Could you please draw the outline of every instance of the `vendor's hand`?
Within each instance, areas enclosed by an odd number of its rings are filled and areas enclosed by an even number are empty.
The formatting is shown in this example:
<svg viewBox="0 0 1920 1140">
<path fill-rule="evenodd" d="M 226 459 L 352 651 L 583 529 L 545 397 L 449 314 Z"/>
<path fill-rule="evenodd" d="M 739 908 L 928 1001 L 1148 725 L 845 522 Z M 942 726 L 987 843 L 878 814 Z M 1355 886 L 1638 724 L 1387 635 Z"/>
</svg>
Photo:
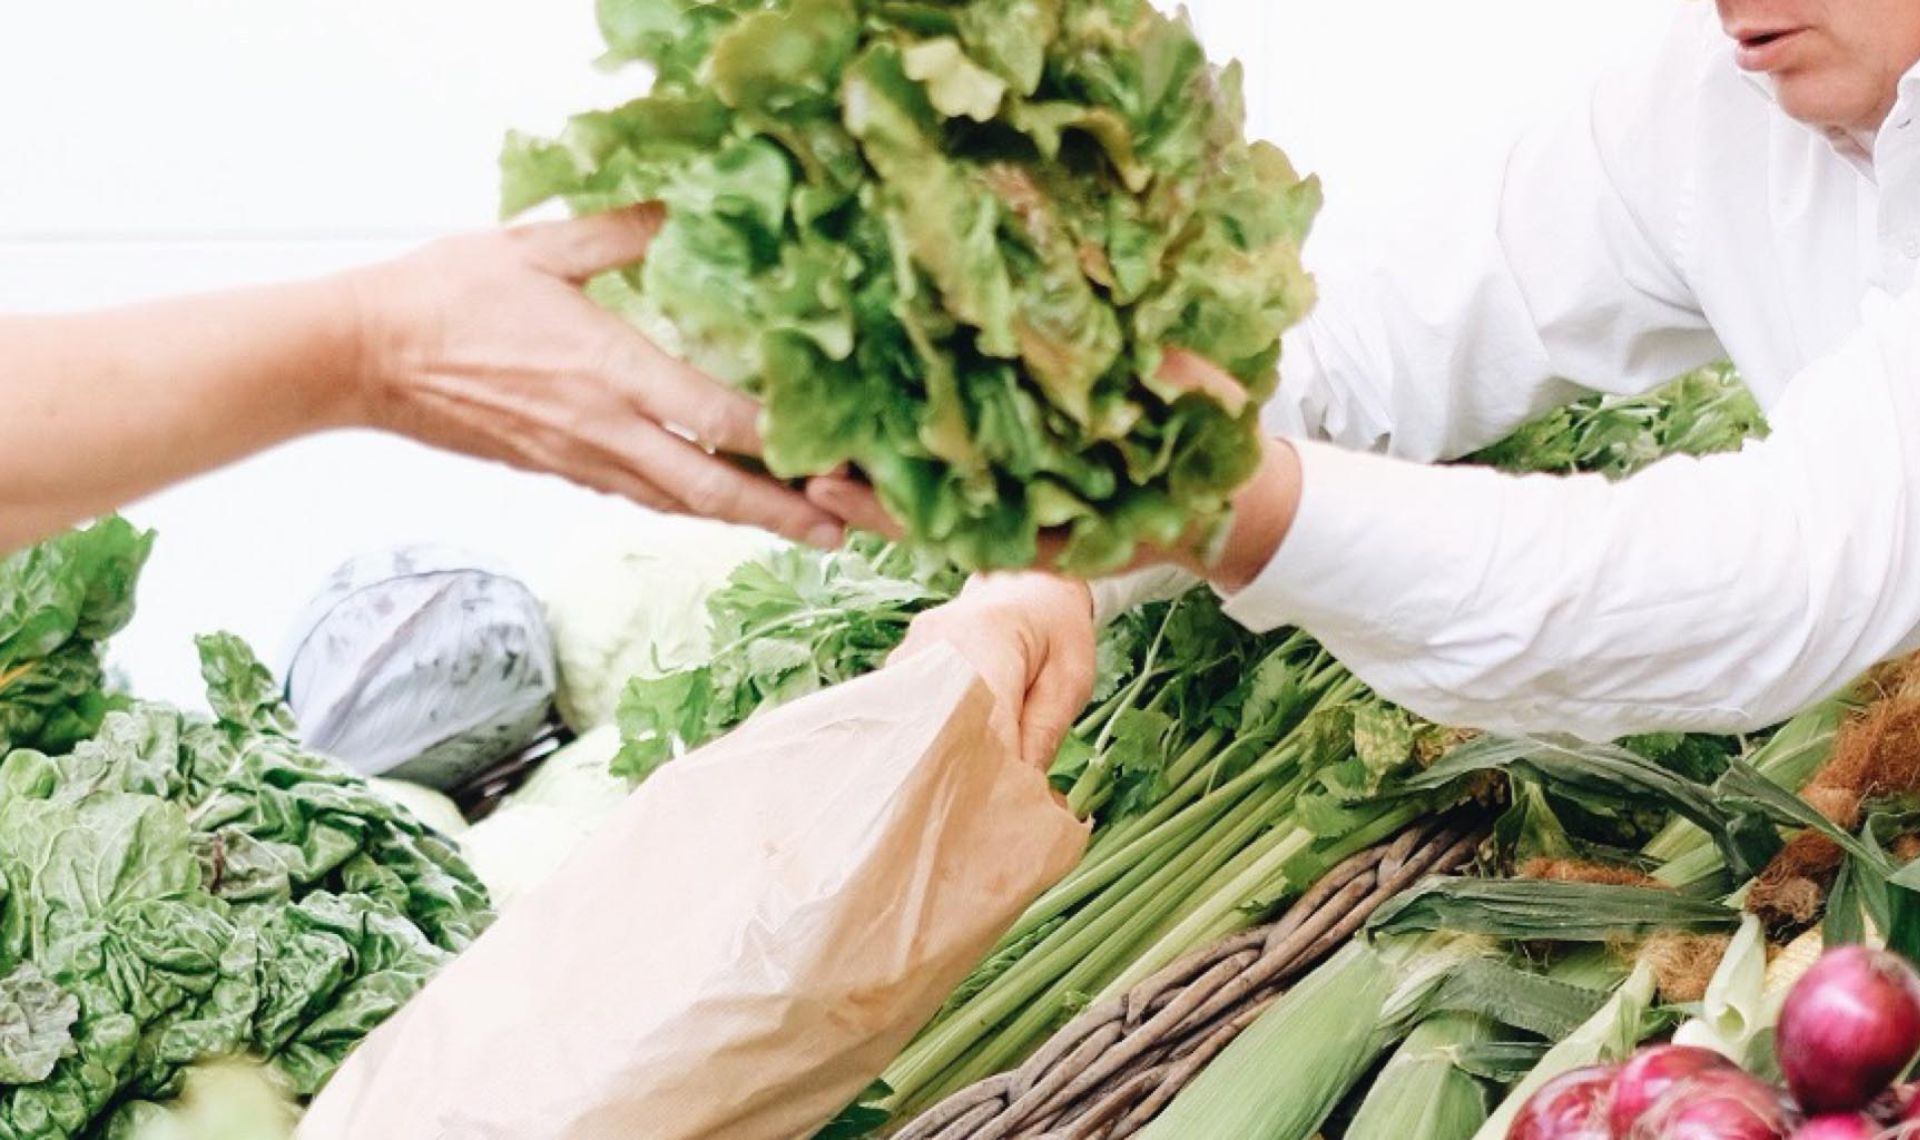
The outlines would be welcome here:
<svg viewBox="0 0 1920 1140">
<path fill-rule="evenodd" d="M 1129 569 L 1156 564 L 1177 564 L 1230 592 L 1244 588 L 1272 559 L 1298 511 L 1301 493 L 1301 468 L 1297 452 L 1285 441 L 1265 438 L 1261 465 L 1251 480 L 1234 495 L 1232 528 L 1210 557 L 1202 557 L 1199 541 L 1167 549 L 1142 549 Z M 811 480 L 807 489 L 808 498 L 854 527 L 897 538 L 902 530 L 868 486 L 852 478 L 833 476 Z M 1187 352 L 1171 350 L 1166 353 L 1161 378 L 1186 387 L 1212 392 L 1229 405 L 1246 399 L 1245 390 L 1217 367 Z M 1057 559 L 1066 542 L 1062 535 L 1042 535 L 1041 564 L 1050 565 Z"/>
<path fill-rule="evenodd" d="M 759 455 L 756 403 L 662 352 L 635 329 L 588 300 L 580 287 L 598 273 L 641 260 L 664 217 L 658 207 L 637 207 L 604 215 L 452 238 L 352 277 L 360 316 L 365 421 L 428 443 L 572 480 L 661 510 L 754 525 L 818 545 L 837 546 L 843 534 L 839 519 L 776 480 L 752 474 L 726 457 Z"/>
<path fill-rule="evenodd" d="M 995 715 L 1007 737 L 1018 741 L 1022 760 L 1043 770 L 1048 767 L 1091 697 L 1095 670 L 1095 636 L 1092 600 L 1086 583 L 1039 573 L 978 575 L 955 600 L 916 617 L 894 659 L 905 659 L 943 642 L 954 647 L 981 675 L 996 699 Z"/>
</svg>

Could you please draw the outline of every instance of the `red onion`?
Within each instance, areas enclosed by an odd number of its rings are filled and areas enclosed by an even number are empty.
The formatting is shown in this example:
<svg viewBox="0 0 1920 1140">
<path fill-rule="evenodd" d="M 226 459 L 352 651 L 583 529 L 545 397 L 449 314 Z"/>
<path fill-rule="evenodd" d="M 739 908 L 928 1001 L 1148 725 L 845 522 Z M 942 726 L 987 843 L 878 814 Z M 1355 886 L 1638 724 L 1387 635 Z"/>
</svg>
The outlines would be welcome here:
<svg viewBox="0 0 1920 1140">
<path fill-rule="evenodd" d="M 1792 1133 L 1792 1140 L 1874 1140 L 1882 1132 L 1881 1126 L 1871 1118 L 1862 1113 L 1820 1115 L 1809 1120 Z"/>
<path fill-rule="evenodd" d="M 1776 1051 L 1788 1084 L 1800 1104 L 1812 1114 L 1859 1110 L 1884 1089 L 1920 1051 L 1920 978 L 1896 955 L 1859 946 L 1846 946 L 1826 953 L 1794 986 L 1782 1008 L 1778 1024 Z"/>
<path fill-rule="evenodd" d="M 1610 1140 L 1611 1133 L 1607 1121 L 1607 1104 L 1617 1070 L 1616 1066 L 1594 1066 L 1570 1071 L 1545 1083 L 1529 1098 L 1516 1117 L 1508 1132 L 1508 1140 Z"/>
<path fill-rule="evenodd" d="M 1615 1083 L 1609 1114 L 1610 1125 L 1615 1136 L 1627 1136 L 1637 1121 L 1676 1084 L 1690 1080 L 1704 1072 L 1734 1069 L 1733 1063 L 1721 1054 L 1709 1049 L 1675 1045 L 1657 1045 L 1640 1050 L 1622 1066 Z"/>
<path fill-rule="evenodd" d="M 1635 1140 L 1784 1140 L 1787 1134 L 1787 1113 L 1779 1092 L 1744 1072 L 1732 1068 L 1708 1071 L 1673 1086 L 1652 1109 L 1642 1115 L 1628 1136 Z"/>
</svg>

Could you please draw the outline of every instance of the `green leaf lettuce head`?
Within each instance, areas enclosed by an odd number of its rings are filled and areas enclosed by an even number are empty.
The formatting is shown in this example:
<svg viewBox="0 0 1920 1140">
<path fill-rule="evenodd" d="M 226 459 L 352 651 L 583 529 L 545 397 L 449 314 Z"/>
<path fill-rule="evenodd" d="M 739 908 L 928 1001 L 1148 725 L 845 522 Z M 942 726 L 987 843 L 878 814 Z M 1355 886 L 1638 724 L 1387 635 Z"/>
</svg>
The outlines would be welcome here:
<svg viewBox="0 0 1920 1140">
<path fill-rule="evenodd" d="M 1245 140 L 1239 67 L 1213 68 L 1188 25 L 1140 0 L 973 0 L 967 3 L 897 3 L 884 0 L 601 0 L 609 63 L 647 63 L 656 77 L 649 93 L 619 108 L 576 116 L 557 140 L 510 136 L 502 159 L 504 210 L 511 215 L 556 197 L 583 213 L 658 199 L 669 214 L 643 265 L 598 279 L 592 291 L 688 360 L 765 401 L 766 462 L 782 478 L 857 466 L 918 543 L 970 569 L 1031 565 L 1043 527 L 1066 531 L 1066 567 L 1091 574 L 1123 566 L 1139 543 L 1174 544 L 1223 521 L 1230 496 L 1259 462 L 1257 410 L 1274 384 L 1282 334 L 1313 300 L 1298 253 L 1320 201 L 1318 183 L 1300 178 L 1277 148 Z M 1163 349 L 1180 347 L 1220 364 L 1245 390 L 1187 391 L 1157 378 Z"/>
</svg>

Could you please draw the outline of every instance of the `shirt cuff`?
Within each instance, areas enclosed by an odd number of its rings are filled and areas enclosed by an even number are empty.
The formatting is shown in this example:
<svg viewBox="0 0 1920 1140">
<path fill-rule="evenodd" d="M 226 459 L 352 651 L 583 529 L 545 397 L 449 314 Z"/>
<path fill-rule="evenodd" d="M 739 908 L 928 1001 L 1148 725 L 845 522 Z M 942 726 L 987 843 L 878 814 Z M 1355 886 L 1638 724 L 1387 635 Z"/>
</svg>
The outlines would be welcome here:
<svg viewBox="0 0 1920 1140">
<path fill-rule="evenodd" d="M 1473 517 L 1471 504 L 1459 500 L 1486 485 L 1479 479 L 1438 479 L 1430 467 L 1313 441 L 1293 441 L 1301 467 L 1301 498 L 1294 520 L 1272 559 L 1246 587 L 1222 598 L 1224 613 L 1255 633 L 1293 624 L 1320 635 L 1376 626 L 1391 620 L 1392 610 L 1436 591 L 1436 560 L 1462 536 L 1445 534 L 1446 521 Z M 1444 483 L 1452 503 L 1430 502 Z M 1448 475 L 1469 474 L 1455 468 Z"/>
</svg>

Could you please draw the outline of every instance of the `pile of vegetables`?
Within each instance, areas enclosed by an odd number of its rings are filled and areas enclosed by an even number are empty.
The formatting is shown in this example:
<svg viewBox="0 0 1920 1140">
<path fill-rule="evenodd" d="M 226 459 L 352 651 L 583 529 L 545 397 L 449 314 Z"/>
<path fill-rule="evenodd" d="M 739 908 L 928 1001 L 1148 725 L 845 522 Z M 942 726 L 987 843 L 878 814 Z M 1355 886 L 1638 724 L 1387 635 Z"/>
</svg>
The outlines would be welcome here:
<svg viewBox="0 0 1920 1140">
<path fill-rule="evenodd" d="M 1689 1140 L 1694 1137 L 1748 1140 L 1864 1140 L 1920 1128 L 1920 1086 L 1891 1087 L 1920 1055 L 1920 975 L 1899 955 L 1855 945 L 1829 951 L 1793 986 L 1780 1013 L 1775 1050 L 1785 1081 L 1785 1090 L 1745 1071 L 1722 1053 L 1692 1045 L 1655 1045 L 1640 1050 L 1622 1064 L 1580 1068 L 1549 1081 L 1528 1099 L 1507 1135 L 1513 1140 Z"/>
<path fill-rule="evenodd" d="M 657 199 L 669 212 L 644 266 L 597 280 L 592 291 L 686 359 L 764 400 L 767 464 L 783 478 L 856 467 L 920 545 L 970 569 L 1031 565 L 1042 529 L 1065 530 L 1065 565 L 1089 573 L 1122 566 L 1140 542 L 1170 545 L 1222 521 L 1229 495 L 1258 465 L 1256 410 L 1273 385 L 1282 333 L 1312 301 L 1298 251 L 1320 202 L 1317 183 L 1299 178 L 1277 148 L 1244 140 L 1240 69 L 1213 69 L 1189 26 L 1143 0 L 978 0 L 926 4 L 876 0 L 601 0 L 608 62 L 646 64 L 651 90 L 621 107 L 577 116 L 557 140 L 513 136 L 503 154 L 504 210 L 512 215 L 557 196 L 582 213 Z M 1186 348 L 1231 374 L 1213 383 L 1182 383 L 1161 374 L 1162 352 Z"/>
<path fill-rule="evenodd" d="M 856 1137 L 912 1115 L 967 1083 L 1017 1065 L 1073 1014 L 1189 951 L 1266 920 L 1340 859 L 1452 804 L 1487 796 L 1490 782 L 1521 763 L 1554 779 L 1517 782 L 1502 830 L 1534 855 L 1572 844 L 1570 828 L 1614 847 L 1644 846 L 1646 864 L 1697 890 L 1722 889 L 1766 862 L 1746 823 L 1713 810 L 1711 782 L 1739 755 L 1764 778 L 1797 789 L 1824 760 L 1842 706 L 1826 705 L 1764 741 L 1678 736 L 1637 739 L 1605 755 L 1613 780 L 1561 778 L 1595 766 L 1594 755 L 1457 749 L 1464 735 L 1421 722 L 1379 700 L 1300 632 L 1253 637 L 1225 618 L 1207 592 L 1131 612 L 1101 632 L 1097 693 L 1051 775 L 1071 805 L 1098 825 L 1086 860 L 1021 919 L 868 1095 L 826 1134 Z M 1296 1104 L 1309 1134 L 1360 1087 L 1370 1067 L 1403 1041 L 1389 1072 L 1446 1088 L 1489 1113 L 1487 1073 L 1518 1081 L 1547 1050 L 1538 1030 L 1564 1040 L 1611 1004 L 1634 972 L 1633 962 L 1604 948 L 1633 914 L 1649 915 L 1643 928 L 1712 933 L 1739 925 L 1737 909 L 1645 890 L 1596 900 L 1585 884 L 1529 884 L 1534 915 L 1594 909 L 1583 950 L 1543 971 L 1520 948 L 1541 929 L 1502 927 L 1514 947 L 1496 952 L 1442 937 L 1426 952 L 1355 950 L 1338 960 L 1351 972 L 1336 1004 L 1353 1053 L 1328 1064 L 1345 1079 Z M 622 773 L 638 779 L 762 709 L 880 666 L 915 614 L 951 596 L 959 577 L 898 547 L 870 544 L 836 555 L 790 550 L 744 563 L 706 601 L 714 640 L 707 660 L 636 677 L 621 702 Z M 1624 472 L 1670 449 L 1723 450 L 1756 431 L 1759 414 L 1724 370 L 1688 377 L 1655 398 L 1590 402 L 1558 414 L 1480 461 Z M 1461 982 L 1447 982 L 1459 965 L 1540 996 L 1523 1018 L 1536 1032 L 1525 1042 L 1487 1016 L 1412 1000 L 1430 986 L 1458 1005 Z M 1347 1008 L 1361 977 L 1392 1019 L 1370 1029 Z M 1466 1075 L 1448 1060 L 1465 1041 L 1487 1059 Z M 1295 1057 L 1302 1051 L 1299 1030 L 1277 1029 L 1272 1040 Z M 1676 801 L 1693 813 L 1671 822 Z M 1272 1080 L 1262 1063 L 1247 1078 Z"/>
<path fill-rule="evenodd" d="M 135 580 L 152 538 L 119 520 L 108 520 L 0 561 L 0 694 L 10 747 L 0 769 L 0 1138 L 101 1137 L 126 1140 L 210 1135 L 246 1116 L 272 1137 L 288 1134 L 300 1100 L 317 1092 L 351 1049 L 490 922 L 487 895 L 450 844 L 358 777 L 299 745 L 276 683 L 241 641 L 222 634 L 199 642 L 212 718 L 110 692 L 103 687 L 98 645 L 131 615 Z"/>
</svg>

